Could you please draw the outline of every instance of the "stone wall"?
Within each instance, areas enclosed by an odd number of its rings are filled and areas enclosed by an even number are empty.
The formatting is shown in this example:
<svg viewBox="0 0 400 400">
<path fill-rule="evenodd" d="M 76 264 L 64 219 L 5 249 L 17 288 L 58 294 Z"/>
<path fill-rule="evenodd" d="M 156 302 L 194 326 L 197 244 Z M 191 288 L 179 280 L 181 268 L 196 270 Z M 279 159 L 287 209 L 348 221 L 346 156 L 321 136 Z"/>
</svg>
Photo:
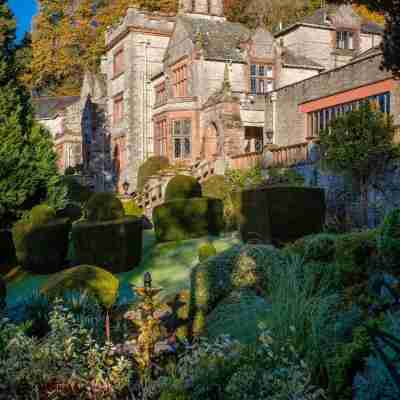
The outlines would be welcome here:
<svg viewBox="0 0 400 400">
<path fill-rule="evenodd" d="M 275 93 L 276 97 L 276 123 L 274 135 L 274 143 L 280 146 L 289 145 L 304 142 L 307 136 L 306 127 L 306 114 L 299 110 L 299 106 L 303 103 L 360 87 L 376 82 L 391 78 L 391 73 L 379 70 L 382 60 L 381 55 L 378 54 L 333 70 L 322 73 L 316 76 L 289 86 L 278 89 Z M 391 109 L 394 116 L 394 121 L 396 125 L 400 125 L 400 91 L 398 83 L 391 97 Z M 270 95 L 266 100 L 266 108 L 265 113 L 266 129 L 272 129 L 272 121 L 273 107 Z"/>
</svg>

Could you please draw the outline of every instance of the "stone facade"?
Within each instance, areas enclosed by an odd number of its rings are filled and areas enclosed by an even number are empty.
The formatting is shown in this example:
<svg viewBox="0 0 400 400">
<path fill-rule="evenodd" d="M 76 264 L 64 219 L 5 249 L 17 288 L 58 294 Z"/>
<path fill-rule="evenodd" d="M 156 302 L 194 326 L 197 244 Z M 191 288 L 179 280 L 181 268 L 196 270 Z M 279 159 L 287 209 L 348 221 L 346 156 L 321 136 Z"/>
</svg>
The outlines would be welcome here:
<svg viewBox="0 0 400 400">
<path fill-rule="evenodd" d="M 277 144 L 288 144 L 305 138 L 304 116 L 298 112 L 298 100 L 305 101 L 319 95 L 317 91 L 337 90 L 340 86 L 329 80 L 332 72 L 323 72 L 349 61 L 380 41 L 381 28 L 373 24 L 366 24 L 347 6 L 325 8 L 274 35 L 262 28 L 252 31 L 243 25 L 229 22 L 223 17 L 223 0 L 181 0 L 178 15 L 143 12 L 131 6 L 119 24 L 106 32 L 106 50 L 101 65 L 101 73 L 96 76 L 88 74 L 85 78 L 80 97 L 66 107 L 54 118 L 45 122 L 57 137 L 56 145 L 60 155 L 60 168 L 65 169 L 70 161 L 66 148 L 73 146 L 74 164 L 82 163 L 86 174 L 92 177 L 93 185 L 97 190 L 121 190 L 124 182 L 129 182 L 131 192 L 135 190 L 138 168 L 143 161 L 154 154 L 167 156 L 174 163 L 192 165 L 202 159 L 219 160 L 228 166 L 234 156 L 263 152 L 267 131 L 281 132 L 274 137 Z M 311 97 L 295 82 L 315 82 L 316 88 Z M 265 95 L 273 91 L 278 98 L 274 105 L 274 112 L 265 101 Z M 289 89 L 294 97 L 285 94 Z M 77 151 L 81 142 L 81 154 Z M 322 82 L 327 76 L 329 83 Z"/>
<path fill-rule="evenodd" d="M 392 79 L 392 73 L 380 70 L 382 59 L 381 51 L 376 50 L 341 67 L 321 73 L 317 76 L 278 89 L 266 97 L 265 116 L 266 129 L 274 130 L 274 144 L 281 146 L 286 146 L 304 142 L 312 137 L 310 133 L 310 122 L 308 118 L 309 113 L 357 100 L 361 100 L 371 96 L 390 92 L 390 108 L 396 126 L 400 126 L 400 85 Z"/>
</svg>

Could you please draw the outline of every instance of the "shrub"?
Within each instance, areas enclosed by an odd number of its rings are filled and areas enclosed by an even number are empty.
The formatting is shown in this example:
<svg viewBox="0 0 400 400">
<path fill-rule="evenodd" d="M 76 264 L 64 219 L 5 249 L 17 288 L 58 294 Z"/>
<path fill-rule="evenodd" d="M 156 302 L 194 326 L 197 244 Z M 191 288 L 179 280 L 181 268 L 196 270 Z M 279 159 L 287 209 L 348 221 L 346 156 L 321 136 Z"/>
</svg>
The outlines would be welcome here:
<svg viewBox="0 0 400 400">
<path fill-rule="evenodd" d="M 269 272 L 270 268 L 275 268 L 282 262 L 282 258 L 278 251 L 271 246 L 261 245 L 236 245 L 230 249 L 215 256 L 198 265 L 192 269 L 190 279 L 190 288 L 191 292 L 190 307 L 190 316 L 194 320 L 193 335 L 199 335 L 204 327 L 205 317 L 213 310 L 220 300 L 227 296 L 235 289 L 245 288 L 263 289 L 268 281 Z M 196 323 L 199 329 L 195 329 Z M 197 324 L 200 320 L 201 324 Z"/>
<path fill-rule="evenodd" d="M 141 217 L 143 215 L 143 211 L 137 204 L 135 200 L 129 200 L 127 201 L 123 201 L 122 203 L 126 217 L 127 216 Z"/>
<path fill-rule="evenodd" d="M 198 252 L 198 257 L 200 262 L 202 262 L 211 257 L 215 256 L 217 253 L 216 249 L 215 248 L 212 243 L 208 242 L 208 243 L 203 244 L 199 247 Z"/>
<path fill-rule="evenodd" d="M 81 265 L 63 271 L 53 275 L 45 284 L 41 289 L 42 293 L 50 297 L 61 296 L 67 291 L 75 290 L 84 291 L 88 291 L 90 295 L 93 295 L 99 302 L 101 304 L 107 308 L 110 308 L 115 302 L 117 298 L 119 286 L 119 280 L 109 272 L 101 268 L 88 265 Z"/>
<path fill-rule="evenodd" d="M 132 361 L 117 354 L 112 344 L 101 344 L 96 342 L 91 333 L 75 320 L 69 311 L 61 303 L 56 303 L 49 320 L 50 331 L 48 335 L 40 339 L 29 337 L 22 328 L 0 320 L 0 380 L 2 387 L 2 393 L 10 393 L 12 397 L 24 399 L 27 395 L 34 393 L 37 398 L 53 399 L 57 398 L 90 400 L 91 399 L 104 400 L 114 398 L 128 398 L 129 394 L 128 389 L 129 384 L 133 383 L 134 369 Z"/>
<path fill-rule="evenodd" d="M 165 197 L 165 201 L 168 201 L 186 199 L 197 198 L 202 196 L 202 191 L 200 183 L 192 176 L 181 175 L 177 175 L 169 181 L 166 190 Z"/>
<path fill-rule="evenodd" d="M 63 176 L 62 179 L 67 188 L 67 203 L 77 204 L 82 205 L 87 202 L 92 195 L 93 195 L 93 191 L 88 187 L 81 184 L 76 177 L 72 176 Z"/>
<path fill-rule="evenodd" d="M 189 310 L 190 292 L 187 290 L 183 290 L 168 296 L 163 302 L 170 308 L 171 314 L 170 318 L 166 321 L 165 321 L 164 325 L 171 334 L 175 333 L 176 337 L 181 340 L 188 339 L 189 333 Z"/>
<path fill-rule="evenodd" d="M 166 169 L 169 165 L 169 161 L 167 157 L 161 156 L 154 156 L 149 158 L 139 167 L 137 179 L 137 188 L 139 192 L 143 190 L 143 188 L 146 183 L 147 179 L 151 176 L 156 174 L 162 170 Z"/>
<path fill-rule="evenodd" d="M 205 236 L 209 234 L 217 235 L 223 230 L 223 205 L 221 201 L 216 199 L 198 198 L 171 201 L 167 202 L 162 205 L 156 207 L 153 211 L 153 220 L 155 229 L 156 237 L 159 242 L 176 241 Z"/>
<path fill-rule="evenodd" d="M 57 211 L 56 215 L 58 219 L 62 219 L 66 218 L 70 220 L 72 222 L 74 222 L 82 218 L 83 214 L 82 207 L 77 204 L 68 203 L 64 209 Z"/>
<path fill-rule="evenodd" d="M 6 294 L 7 296 L 6 284 L 4 280 L 0 277 L 0 310 L 6 306 Z"/>
<path fill-rule="evenodd" d="M 23 220 L 24 222 L 28 222 L 33 224 L 34 225 L 46 224 L 47 223 L 55 219 L 56 217 L 56 211 L 52 208 L 46 204 L 41 204 L 32 208 L 32 209 Z"/>
<path fill-rule="evenodd" d="M 281 185 L 300 186 L 304 186 L 304 177 L 299 173 L 295 170 L 291 168 L 274 168 L 272 167 L 268 169 L 269 178 L 262 184 L 267 185 Z"/>
<path fill-rule="evenodd" d="M 139 264 L 142 256 L 142 231 L 143 227 L 141 219 L 133 217 L 128 217 L 114 221 L 94 222 L 79 222 L 74 225 L 72 231 L 72 239 L 76 257 L 76 263 L 84 265 L 94 265 L 99 266 L 114 273 L 122 272 L 130 270 Z"/>
<path fill-rule="evenodd" d="M 12 238 L 12 234 L 10 230 L 0 230 L 0 265 L 7 263 L 13 263 L 15 260 L 15 249 Z"/>
<path fill-rule="evenodd" d="M 336 236 L 328 234 L 319 234 L 308 238 L 305 242 L 305 247 L 304 256 L 306 261 L 327 262 L 331 262 L 335 259 L 336 241 Z"/>
<path fill-rule="evenodd" d="M 56 220 L 46 224 L 35 225 L 31 223 L 19 222 L 15 224 L 12 230 L 14 244 L 15 246 L 17 259 L 23 268 L 39 274 L 56 272 L 65 267 L 68 250 L 69 238 L 71 227 L 71 221 L 65 220 Z"/>
<path fill-rule="evenodd" d="M 380 233 L 377 240 L 379 253 L 381 257 L 384 261 L 387 267 L 392 268 L 397 268 L 400 264 L 400 209 L 395 209 L 386 216 L 384 220 L 380 229 Z"/>
<path fill-rule="evenodd" d="M 240 231 L 242 236 L 245 241 L 256 239 L 268 243 L 273 243 L 280 244 L 290 242 L 306 235 L 321 232 L 324 224 L 325 216 L 325 207 L 324 192 L 322 189 L 291 186 L 275 186 L 252 190 L 247 190 L 236 193 L 239 215 Z"/>
<path fill-rule="evenodd" d="M 85 215 L 87 220 L 93 222 L 109 221 L 118 219 L 123 218 L 125 214 L 123 206 L 120 200 L 112 193 L 104 192 L 102 193 L 96 193 L 92 195 L 86 204 L 85 209 Z"/>
</svg>

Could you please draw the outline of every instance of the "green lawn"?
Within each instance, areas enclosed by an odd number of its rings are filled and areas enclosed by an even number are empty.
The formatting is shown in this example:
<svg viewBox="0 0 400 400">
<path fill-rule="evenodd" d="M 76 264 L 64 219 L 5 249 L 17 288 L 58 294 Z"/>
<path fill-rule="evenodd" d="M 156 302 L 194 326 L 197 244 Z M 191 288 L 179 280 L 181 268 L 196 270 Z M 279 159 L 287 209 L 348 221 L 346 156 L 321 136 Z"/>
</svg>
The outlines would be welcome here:
<svg viewBox="0 0 400 400">
<path fill-rule="evenodd" d="M 131 271 L 123 273 L 117 275 L 120 281 L 120 300 L 128 300 L 132 299 L 132 292 L 129 284 L 142 285 L 143 274 L 147 271 L 151 272 L 155 286 L 160 286 L 164 288 L 163 295 L 185 288 L 189 288 L 189 277 L 191 268 L 198 263 L 197 252 L 199 245 L 208 240 L 212 241 L 218 252 L 225 250 L 238 242 L 238 239 L 232 237 L 232 235 L 221 237 L 215 237 L 203 238 L 157 245 L 155 239 L 153 231 L 144 231 L 143 258 L 141 264 Z M 38 290 L 47 280 L 50 275 L 37 275 L 26 272 L 18 268 L 15 268 L 6 274 L 7 288 L 7 305 L 12 306 L 27 298 L 34 292 Z"/>
</svg>

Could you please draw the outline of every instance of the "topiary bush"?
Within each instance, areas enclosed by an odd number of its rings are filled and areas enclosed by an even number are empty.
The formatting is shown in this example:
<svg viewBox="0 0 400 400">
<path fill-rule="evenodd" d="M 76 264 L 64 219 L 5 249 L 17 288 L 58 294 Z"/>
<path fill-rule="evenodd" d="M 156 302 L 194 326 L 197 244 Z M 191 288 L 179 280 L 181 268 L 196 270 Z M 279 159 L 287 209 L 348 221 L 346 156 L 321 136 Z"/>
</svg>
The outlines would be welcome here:
<svg viewBox="0 0 400 400">
<path fill-rule="evenodd" d="M 70 220 L 71 222 L 75 222 L 83 217 L 83 211 L 81 206 L 77 204 L 68 203 L 64 209 L 57 211 L 56 215 L 57 219 L 62 219 L 66 218 Z"/>
<path fill-rule="evenodd" d="M 85 216 L 88 221 L 94 222 L 109 221 L 118 219 L 123 218 L 125 214 L 123 206 L 120 200 L 112 193 L 104 192 L 102 193 L 96 193 L 92 195 L 86 204 L 85 209 Z"/>
<path fill-rule="evenodd" d="M 61 178 L 67 189 L 67 203 L 77 204 L 82 205 L 88 201 L 93 194 L 92 190 L 86 186 L 82 185 L 76 177 L 72 176 L 65 176 Z"/>
<path fill-rule="evenodd" d="M 223 229 L 223 205 L 221 200 L 204 198 L 193 198 L 170 201 L 156 207 L 153 211 L 153 220 L 157 242 L 175 241 L 206 236 L 209 234 L 214 235 L 218 235 Z"/>
<path fill-rule="evenodd" d="M 7 296 L 6 284 L 4 280 L 0 277 L 0 310 L 2 310 L 6 305 L 6 294 Z"/>
<path fill-rule="evenodd" d="M 75 251 L 76 263 L 84 265 L 96 265 L 115 273 L 127 271 L 138 265 L 140 263 L 142 255 L 142 235 L 143 225 L 141 219 L 133 217 L 128 217 L 112 221 L 96 222 L 79 222 L 74 225 L 72 231 L 72 240 Z"/>
<path fill-rule="evenodd" d="M 400 266 L 400 208 L 394 210 L 387 215 L 384 220 L 380 228 L 380 232 L 377 239 L 378 247 L 379 254 L 387 267 L 392 268 L 396 268 Z"/>
<path fill-rule="evenodd" d="M 68 251 L 69 237 L 71 227 L 71 223 L 68 219 L 51 221 L 50 223 L 36 225 L 30 222 L 28 223 L 22 221 L 15 224 L 12 230 L 14 244 L 16 251 L 16 256 L 18 261 L 22 267 L 28 270 L 39 274 L 56 272 L 66 266 L 67 262 L 66 260 Z"/>
<path fill-rule="evenodd" d="M 177 175 L 169 181 L 166 190 L 165 197 L 165 201 L 169 201 L 178 200 L 184 199 L 197 198 L 202 196 L 202 189 L 200 184 L 194 177 L 185 175 Z"/>
<path fill-rule="evenodd" d="M 35 225 L 45 224 L 55 219 L 56 217 L 56 212 L 53 208 L 46 204 L 41 204 L 32 208 L 28 214 L 23 218 L 23 221 L 26 222 L 31 223 Z"/>
<path fill-rule="evenodd" d="M 238 212 L 238 218 L 241 234 L 244 241 L 256 239 L 265 243 L 273 243 L 279 245 L 293 241 L 304 236 L 321 232 L 325 221 L 325 198 L 323 189 L 294 186 L 273 186 L 251 190 L 246 190 L 235 193 L 235 201 Z"/>
<path fill-rule="evenodd" d="M 15 249 L 14 244 L 12 238 L 12 234 L 10 230 L 0 230 L 0 265 L 8 263 L 14 263 L 15 259 Z"/>
<path fill-rule="evenodd" d="M 113 274 L 101 268 L 88 265 L 80 265 L 63 271 L 53 275 L 50 278 L 41 288 L 41 293 L 51 298 L 58 296 L 61 297 L 68 291 L 86 291 L 96 299 L 104 307 L 109 308 L 115 303 L 118 295 L 119 281 Z"/>
<path fill-rule="evenodd" d="M 162 170 L 166 169 L 169 165 L 169 161 L 167 157 L 161 156 L 154 156 L 149 158 L 139 167 L 137 179 L 137 191 L 141 192 L 146 182 L 149 177 L 156 174 Z"/>
<path fill-rule="evenodd" d="M 135 200 L 129 200 L 125 201 L 122 201 L 123 208 L 126 216 L 129 216 L 140 217 L 143 215 L 143 211 L 137 204 Z"/>
<path fill-rule="evenodd" d="M 326 262 L 328 263 L 333 261 L 335 257 L 336 245 L 336 241 L 337 237 L 335 235 L 327 234 L 317 234 L 305 239 L 304 257 L 307 262 L 311 261 L 320 262 Z"/>
<path fill-rule="evenodd" d="M 201 245 L 198 250 L 198 257 L 200 262 L 202 262 L 206 260 L 211 257 L 215 256 L 217 253 L 216 249 L 215 248 L 212 243 L 208 242 Z"/>
<path fill-rule="evenodd" d="M 195 336 L 201 334 L 205 328 L 205 320 L 207 315 L 214 309 L 218 302 L 234 290 L 246 288 L 262 292 L 267 285 L 270 268 L 277 268 L 283 261 L 282 255 L 273 247 L 266 245 L 236 245 L 230 249 L 206 260 L 192 269 L 190 277 L 190 291 L 191 295 L 190 304 L 190 315 L 193 322 L 192 332 Z"/>
</svg>

